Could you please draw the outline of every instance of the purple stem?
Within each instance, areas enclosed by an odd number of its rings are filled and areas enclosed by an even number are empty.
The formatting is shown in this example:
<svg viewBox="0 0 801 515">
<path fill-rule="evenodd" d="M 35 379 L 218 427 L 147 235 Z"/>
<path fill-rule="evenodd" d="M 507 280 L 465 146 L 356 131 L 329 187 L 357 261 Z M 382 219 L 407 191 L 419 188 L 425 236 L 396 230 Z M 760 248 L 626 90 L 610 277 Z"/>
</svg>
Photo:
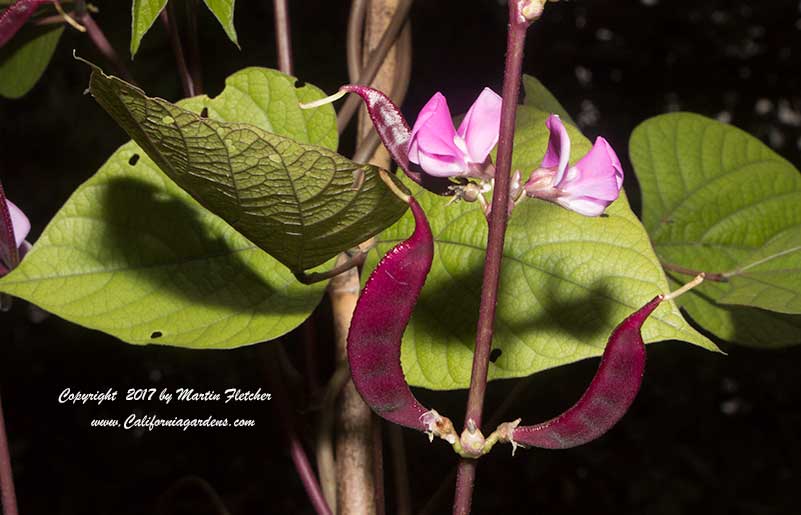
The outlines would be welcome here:
<svg viewBox="0 0 801 515">
<path fill-rule="evenodd" d="M 515 121 L 526 32 L 528 24 L 520 21 L 518 1 L 509 1 L 509 27 L 503 89 L 503 100 L 492 204 L 493 208 L 489 218 L 489 230 L 473 364 L 465 420 L 465 428 L 471 419 L 477 427 L 481 427 L 484 397 L 486 389 L 489 358 L 491 349 L 504 243 L 508 214 L 509 188 Z M 475 476 L 475 460 L 462 458 L 459 464 L 453 514 L 470 514 Z"/>
<path fill-rule="evenodd" d="M 286 0 L 274 0 L 275 31 L 279 68 L 284 74 L 293 75 L 293 60 L 291 40 L 290 20 L 288 6 Z"/>
<path fill-rule="evenodd" d="M 187 3 L 188 27 L 188 51 L 190 74 L 195 87 L 195 91 L 198 95 L 203 94 L 202 62 L 199 44 L 198 23 L 197 13 L 199 0 L 192 0 Z"/>
<path fill-rule="evenodd" d="M 87 34 L 94 45 L 97 49 L 104 57 L 108 61 L 114 66 L 116 70 L 124 80 L 132 84 L 136 84 L 126 66 L 112 46 L 102 30 L 97 24 L 88 12 L 85 9 L 79 19 L 80 23 L 86 28 Z"/>
<path fill-rule="evenodd" d="M 12 469 L 3 413 L 2 401 L 0 399 L 0 496 L 2 499 L 2 511 L 4 515 L 17 515 L 18 513 Z"/>
<path fill-rule="evenodd" d="M 318 515 L 331 515 L 332 511 L 326 502 L 318 481 L 309 461 L 297 431 L 297 425 L 292 411 L 288 402 L 288 394 L 283 381 L 282 373 L 278 364 L 279 360 L 277 349 L 272 348 L 266 357 L 267 361 L 269 377 L 282 427 L 286 437 L 290 455 L 299 477 L 313 507 Z"/>
<path fill-rule="evenodd" d="M 167 6 L 161 13 L 162 21 L 169 35 L 171 44 L 176 60 L 178 71 L 185 97 L 188 98 L 196 95 L 197 91 L 192 79 L 192 76 L 188 68 L 183 49 L 178 29 L 174 6 L 174 2 L 168 2 Z"/>
</svg>

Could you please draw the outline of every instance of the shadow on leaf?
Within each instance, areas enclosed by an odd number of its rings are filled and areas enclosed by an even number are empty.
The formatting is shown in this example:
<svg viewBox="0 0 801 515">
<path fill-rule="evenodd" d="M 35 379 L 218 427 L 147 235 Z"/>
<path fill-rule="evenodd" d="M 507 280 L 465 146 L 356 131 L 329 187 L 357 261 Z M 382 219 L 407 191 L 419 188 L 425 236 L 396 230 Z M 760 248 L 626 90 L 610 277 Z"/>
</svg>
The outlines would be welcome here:
<svg viewBox="0 0 801 515">
<path fill-rule="evenodd" d="M 621 321 L 612 319 L 612 290 L 602 281 L 598 281 L 578 294 L 566 294 L 564 287 L 564 281 L 558 277 L 542 274 L 548 277 L 534 295 L 542 307 L 541 311 L 519 320 L 505 320 L 503 316 L 504 308 L 499 306 L 500 319 L 496 322 L 496 333 L 512 333 L 518 338 L 531 342 L 535 339 L 538 331 L 555 329 L 587 343 L 592 339 L 607 340 L 609 329 Z M 426 286 L 414 311 L 415 322 L 418 329 L 434 342 L 444 342 L 451 338 L 456 339 L 472 350 L 474 344 L 480 301 L 480 294 L 484 269 L 480 263 L 471 267 L 459 270 L 446 280 Z M 506 282 L 516 280 L 513 273 L 507 269 L 502 280 L 501 295 Z M 503 363 L 504 357 L 500 355 L 498 364 Z"/>
<path fill-rule="evenodd" d="M 235 249 L 221 236 L 210 236 L 208 227 L 200 220 L 198 212 L 190 208 L 187 203 L 150 184 L 130 178 L 111 180 L 100 201 L 108 233 L 105 235 L 110 261 L 123 263 L 127 271 L 158 288 L 201 305 L 222 306 L 234 311 L 267 310 L 277 313 L 296 313 L 302 309 L 291 302 L 271 302 L 268 307 L 265 302 L 273 295 L 282 294 L 255 272 L 245 260 L 243 253 L 253 248 L 252 244 Z"/>
</svg>

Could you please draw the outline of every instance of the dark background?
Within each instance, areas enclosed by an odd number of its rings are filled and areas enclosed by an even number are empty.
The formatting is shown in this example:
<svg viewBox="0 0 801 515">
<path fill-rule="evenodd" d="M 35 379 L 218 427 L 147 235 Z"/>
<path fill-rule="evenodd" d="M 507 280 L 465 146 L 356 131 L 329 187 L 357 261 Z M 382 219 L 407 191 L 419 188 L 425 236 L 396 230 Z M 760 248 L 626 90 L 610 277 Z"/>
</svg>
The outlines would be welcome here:
<svg viewBox="0 0 801 515">
<path fill-rule="evenodd" d="M 191 351 L 158 346 L 134 347 L 52 317 L 34 324 L 24 302 L 16 302 L 13 311 L 0 314 L 0 382 L 22 514 L 65 514 L 214 513 L 200 491 L 173 487 L 185 475 L 203 476 L 219 492 L 232 514 L 311 513 L 282 441 L 273 402 L 212 411 L 217 416 L 256 418 L 256 430 L 131 431 L 88 429 L 89 419 L 157 409 L 163 417 L 207 415 L 209 408 L 160 407 L 155 403 L 120 403 L 72 407 L 56 402 L 64 387 L 89 391 L 137 387 L 270 388 L 263 366 L 264 344 L 231 351 Z M 632 410 L 612 432 L 594 443 L 567 452 L 523 451 L 512 459 L 504 446 L 480 461 L 475 513 L 722 514 L 798 514 L 801 452 L 801 389 L 798 382 L 801 348 L 765 352 L 724 344 L 728 357 L 676 342 L 651 346 L 644 387 Z M 627 138 L 638 122 L 665 111 L 688 110 L 727 121 L 758 136 L 795 165 L 801 164 L 801 96 L 799 87 L 801 7 L 797 1 L 588 0 L 550 4 L 542 21 L 530 30 L 523 71 L 536 75 L 559 97 L 590 138 L 603 133 L 624 160 L 633 205 L 640 205 L 627 156 Z M 21 101 L 0 100 L 0 172 L 7 194 L 31 216 L 33 240 L 73 190 L 91 176 L 126 136 L 84 91 L 89 70 L 71 58 L 71 50 L 109 68 L 84 36 L 68 29 L 43 80 Z M 415 50 L 412 82 L 404 109 L 411 118 L 436 89 L 448 95 L 453 112 L 463 112 L 484 84 L 500 91 L 507 10 L 495 0 L 418 1 L 412 11 Z M 344 41 L 348 2 L 290 1 L 297 75 L 331 92 L 347 80 Z M 206 91 L 216 95 L 228 74 L 248 65 L 275 66 L 271 2 L 238 2 L 236 20 L 242 51 L 236 49 L 205 10 L 200 17 Z M 512 412 L 532 422 L 553 416 L 576 400 L 598 366 L 594 360 L 537 374 Z M 148 94 L 176 101 L 181 96 L 173 58 L 161 24 L 155 23 L 130 70 Z M 406 431 L 414 507 L 420 509 L 454 466 L 454 456 L 444 444 L 429 445 L 424 436 Z M 98 21 L 121 54 L 127 55 L 130 27 L 130 2 L 99 1 Z M 421 399 L 461 420 L 466 392 L 419 392 Z M 514 382 L 491 383 L 487 411 L 500 403 Z M 298 367 L 304 366 L 296 333 L 282 342 Z M 319 352 L 325 368 L 330 367 L 330 344 L 322 337 Z M 329 316 L 324 305 L 314 318 L 323 337 Z M 393 513 L 391 480 L 388 476 L 389 513 Z"/>
</svg>

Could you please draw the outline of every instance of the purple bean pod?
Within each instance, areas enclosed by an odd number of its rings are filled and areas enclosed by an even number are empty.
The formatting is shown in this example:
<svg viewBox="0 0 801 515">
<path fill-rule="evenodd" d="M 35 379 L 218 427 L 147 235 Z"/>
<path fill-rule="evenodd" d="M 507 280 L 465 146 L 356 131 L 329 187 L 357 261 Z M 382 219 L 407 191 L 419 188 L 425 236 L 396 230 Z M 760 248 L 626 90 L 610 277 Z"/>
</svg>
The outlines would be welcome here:
<svg viewBox="0 0 801 515">
<path fill-rule="evenodd" d="M 386 94 L 376 89 L 367 86 L 347 84 L 341 87 L 339 91 L 345 91 L 357 94 L 362 98 L 372 122 L 383 144 L 388 150 L 395 161 L 411 180 L 432 192 L 441 195 L 452 195 L 454 191 L 448 188 L 454 183 L 444 177 L 435 177 L 413 169 L 408 157 L 411 134 L 411 129 L 399 109 Z"/>
<path fill-rule="evenodd" d="M 7 200 L 1 182 L 0 183 L 0 275 L 3 275 L 15 267 L 16 267 L 20 260 L 19 253 L 16 243 L 11 217 L 6 200 Z"/>
<path fill-rule="evenodd" d="M 517 427 L 518 421 L 500 425 L 499 432 L 511 436 L 503 439 L 517 445 L 551 449 L 566 449 L 587 443 L 603 435 L 621 419 L 633 403 L 642 382 L 646 358 L 646 353 L 641 334 L 641 328 L 644 322 L 663 300 L 664 296 L 658 295 L 623 321 L 612 333 L 602 357 L 598 370 L 589 386 L 577 403 L 559 416 L 537 425 Z"/>
<path fill-rule="evenodd" d="M 378 264 L 367 281 L 355 308 L 348 336 L 347 349 L 352 379 L 361 396 L 376 414 L 396 424 L 429 433 L 430 437 L 439 436 L 453 444 L 456 439 L 452 424 L 448 419 L 422 406 L 413 395 L 405 379 L 400 360 L 402 336 L 432 264 L 434 247 L 432 233 L 423 211 L 414 198 L 410 197 L 409 202 L 416 224 L 413 235 L 390 250 Z"/>
<path fill-rule="evenodd" d="M 0 15 L 0 49 L 4 46 L 18 31 L 33 14 L 39 6 L 45 3 L 52 3 L 54 0 L 19 0 L 8 6 Z"/>
</svg>

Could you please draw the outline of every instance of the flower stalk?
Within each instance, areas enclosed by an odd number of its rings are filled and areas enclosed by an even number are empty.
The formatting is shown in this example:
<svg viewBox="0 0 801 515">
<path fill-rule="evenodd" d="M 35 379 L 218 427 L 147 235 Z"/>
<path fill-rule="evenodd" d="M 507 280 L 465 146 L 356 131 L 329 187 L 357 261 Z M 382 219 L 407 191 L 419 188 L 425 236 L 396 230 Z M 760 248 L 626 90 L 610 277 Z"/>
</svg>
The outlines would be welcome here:
<svg viewBox="0 0 801 515">
<path fill-rule="evenodd" d="M 509 5 L 509 25 L 504 77 L 499 141 L 497 155 L 495 180 L 489 224 L 489 231 L 480 303 L 476 342 L 467 404 L 465 430 L 471 424 L 481 427 L 489 361 L 492 342 L 505 235 L 508 217 L 509 190 L 514 131 L 526 32 L 530 21 L 521 18 L 519 2 L 511 1 Z M 453 514 L 470 514 L 475 477 L 476 460 L 462 458 L 458 470 Z"/>
</svg>

